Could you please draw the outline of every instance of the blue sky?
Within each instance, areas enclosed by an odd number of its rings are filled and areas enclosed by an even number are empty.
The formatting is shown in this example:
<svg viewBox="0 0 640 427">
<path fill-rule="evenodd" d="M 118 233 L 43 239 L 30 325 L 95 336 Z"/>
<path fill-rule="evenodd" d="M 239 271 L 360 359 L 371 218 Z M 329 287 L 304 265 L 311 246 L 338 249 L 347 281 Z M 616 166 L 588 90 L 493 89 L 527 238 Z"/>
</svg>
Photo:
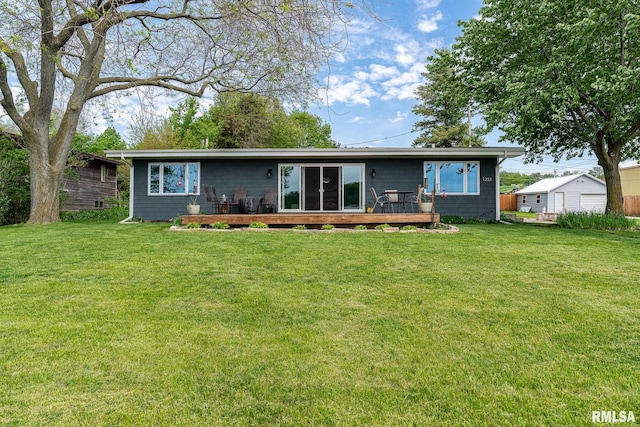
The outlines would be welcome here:
<svg viewBox="0 0 640 427">
<path fill-rule="evenodd" d="M 451 46 L 460 32 L 457 22 L 471 19 L 478 14 L 483 0 L 370 0 L 379 20 L 365 13 L 351 21 L 348 26 L 349 42 L 344 52 L 332 61 L 318 76 L 321 85 L 328 85 L 328 90 L 320 90 L 321 101 L 310 106 L 309 111 L 320 116 L 331 125 L 333 138 L 345 147 L 409 147 L 418 134 L 411 131 L 416 119 L 411 110 L 415 103 L 414 91 L 423 81 L 421 74 L 425 69 L 427 57 L 433 53 L 434 49 Z M 562 173 L 566 171 L 588 171 L 597 164 L 592 156 L 556 163 L 549 157 L 539 164 L 524 164 L 522 159 L 507 160 L 501 166 L 502 170 L 521 172 Z M 136 97 L 121 97 L 112 105 L 110 114 L 98 113 L 92 119 L 96 132 L 101 132 L 109 125 L 114 125 L 126 138 L 129 121 L 140 111 Z M 177 105 L 182 98 L 174 95 L 157 95 L 153 98 L 154 108 L 159 113 L 168 112 L 168 107 Z M 488 146 L 512 146 L 509 142 L 498 143 L 498 133 L 494 132 L 486 137 Z"/>
<path fill-rule="evenodd" d="M 468 20 L 477 15 L 482 4 L 481 0 L 385 0 L 376 2 L 376 12 L 383 22 L 378 22 L 366 15 L 352 21 L 349 27 L 349 43 L 344 53 L 332 62 L 329 70 L 318 76 L 322 84 L 329 83 L 327 91 L 320 91 L 324 103 L 312 106 L 309 111 L 324 118 L 332 127 L 334 139 L 348 147 L 370 146 L 375 147 L 409 147 L 418 134 L 410 132 L 417 118 L 411 111 L 415 102 L 414 89 L 424 82 L 421 74 L 425 69 L 426 59 L 436 48 L 449 47 L 461 32 L 457 24 L 459 20 Z M 539 164 L 523 164 L 522 158 L 503 162 L 502 169 L 512 171 L 551 173 L 569 170 L 588 170 L 597 165 L 594 158 L 584 158 L 556 163 L 550 157 Z M 487 145 L 498 146 L 512 144 L 498 142 L 498 132 L 487 136 Z"/>
</svg>

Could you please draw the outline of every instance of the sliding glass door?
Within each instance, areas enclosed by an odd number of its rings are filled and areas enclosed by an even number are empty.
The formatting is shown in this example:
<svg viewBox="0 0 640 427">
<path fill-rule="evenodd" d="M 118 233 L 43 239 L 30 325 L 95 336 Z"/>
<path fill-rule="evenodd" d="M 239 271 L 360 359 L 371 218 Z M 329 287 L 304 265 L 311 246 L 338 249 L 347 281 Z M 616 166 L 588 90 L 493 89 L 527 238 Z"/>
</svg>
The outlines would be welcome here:
<svg viewBox="0 0 640 427">
<path fill-rule="evenodd" d="M 280 196 L 280 211 L 363 211 L 364 192 L 363 177 L 364 165 L 301 165 L 280 165 L 279 170 Z"/>
</svg>

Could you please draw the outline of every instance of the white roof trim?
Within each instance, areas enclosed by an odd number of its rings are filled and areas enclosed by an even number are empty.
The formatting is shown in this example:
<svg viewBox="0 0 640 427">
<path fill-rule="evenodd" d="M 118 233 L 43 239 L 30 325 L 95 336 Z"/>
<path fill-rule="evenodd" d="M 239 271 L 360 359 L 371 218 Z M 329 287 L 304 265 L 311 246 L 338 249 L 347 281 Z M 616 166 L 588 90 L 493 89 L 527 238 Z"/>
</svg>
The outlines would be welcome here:
<svg viewBox="0 0 640 427">
<path fill-rule="evenodd" d="M 382 157 L 383 158 L 413 158 L 417 157 L 440 158 L 513 158 L 525 154 L 525 149 L 521 147 L 456 147 L 454 148 L 346 148 L 324 149 L 199 149 L 177 150 L 168 149 L 156 150 L 107 150 L 104 155 L 109 158 L 130 159 L 244 159 L 248 158 L 263 159 L 285 159 L 289 158 L 304 159 L 333 159 Z"/>
<path fill-rule="evenodd" d="M 581 177 L 588 178 L 601 184 L 606 186 L 605 182 L 586 173 L 577 174 L 552 178 L 545 178 L 535 183 L 516 192 L 515 194 L 526 194 L 545 193 L 549 193 Z"/>
<path fill-rule="evenodd" d="M 640 167 L 640 160 L 628 160 L 619 164 L 619 168 L 620 170 L 636 168 Z"/>
</svg>

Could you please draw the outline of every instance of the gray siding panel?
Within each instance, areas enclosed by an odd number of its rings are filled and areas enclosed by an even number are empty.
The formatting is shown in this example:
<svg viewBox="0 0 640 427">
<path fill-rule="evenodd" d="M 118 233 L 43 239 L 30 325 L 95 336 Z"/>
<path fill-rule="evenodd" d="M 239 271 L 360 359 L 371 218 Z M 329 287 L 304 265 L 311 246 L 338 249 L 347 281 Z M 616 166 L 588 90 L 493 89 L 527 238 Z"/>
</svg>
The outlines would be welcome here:
<svg viewBox="0 0 640 427">
<path fill-rule="evenodd" d="M 418 187 L 423 181 L 423 162 L 430 159 L 365 159 L 353 161 L 328 160 L 313 162 L 301 160 L 289 160 L 285 162 L 269 159 L 257 160 L 201 160 L 201 183 L 215 186 L 219 197 L 224 194 L 231 199 L 234 187 L 245 187 L 249 196 L 263 197 L 265 188 L 277 186 L 278 163 L 323 164 L 365 163 L 365 202 L 373 202 L 368 188 L 373 186 L 379 194 L 388 189 L 416 191 Z M 495 173 L 496 159 L 481 159 L 480 164 L 480 195 L 457 196 L 459 195 L 436 196 L 435 205 L 436 211 L 444 216 L 457 215 L 467 218 L 477 218 L 496 219 L 496 180 Z M 134 160 L 134 207 L 132 216 L 155 221 L 167 221 L 176 216 L 186 214 L 190 196 L 147 196 L 148 178 L 148 163 L 156 161 Z M 200 186 L 199 202 L 203 211 L 209 213 L 209 207 Z M 376 169 L 376 179 L 371 177 L 371 169 Z M 273 175 L 268 179 L 267 175 L 268 168 L 272 170 Z M 485 182 L 482 177 L 492 178 Z M 174 163 L 182 160 L 175 159 Z"/>
<path fill-rule="evenodd" d="M 538 213 L 547 212 L 551 211 L 548 204 L 549 198 L 549 193 L 532 193 L 527 195 L 518 194 L 517 205 L 519 210 L 522 207 L 529 207 L 531 212 Z M 540 194 L 540 203 L 537 203 L 537 194 Z M 522 203 L 523 196 L 526 196 L 526 203 Z"/>
</svg>

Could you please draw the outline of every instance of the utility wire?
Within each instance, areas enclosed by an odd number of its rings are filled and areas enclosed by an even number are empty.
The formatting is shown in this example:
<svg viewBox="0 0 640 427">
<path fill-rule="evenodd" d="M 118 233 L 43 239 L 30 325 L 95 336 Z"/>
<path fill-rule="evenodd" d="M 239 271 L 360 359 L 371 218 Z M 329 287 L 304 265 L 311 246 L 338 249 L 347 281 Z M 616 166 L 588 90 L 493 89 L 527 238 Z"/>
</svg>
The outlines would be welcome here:
<svg viewBox="0 0 640 427">
<path fill-rule="evenodd" d="M 356 143 L 344 144 L 345 147 L 370 143 L 379 142 L 395 138 L 413 133 L 415 133 L 415 131 L 409 131 L 407 132 L 395 135 L 384 137 L 377 139 L 369 140 Z"/>
</svg>

